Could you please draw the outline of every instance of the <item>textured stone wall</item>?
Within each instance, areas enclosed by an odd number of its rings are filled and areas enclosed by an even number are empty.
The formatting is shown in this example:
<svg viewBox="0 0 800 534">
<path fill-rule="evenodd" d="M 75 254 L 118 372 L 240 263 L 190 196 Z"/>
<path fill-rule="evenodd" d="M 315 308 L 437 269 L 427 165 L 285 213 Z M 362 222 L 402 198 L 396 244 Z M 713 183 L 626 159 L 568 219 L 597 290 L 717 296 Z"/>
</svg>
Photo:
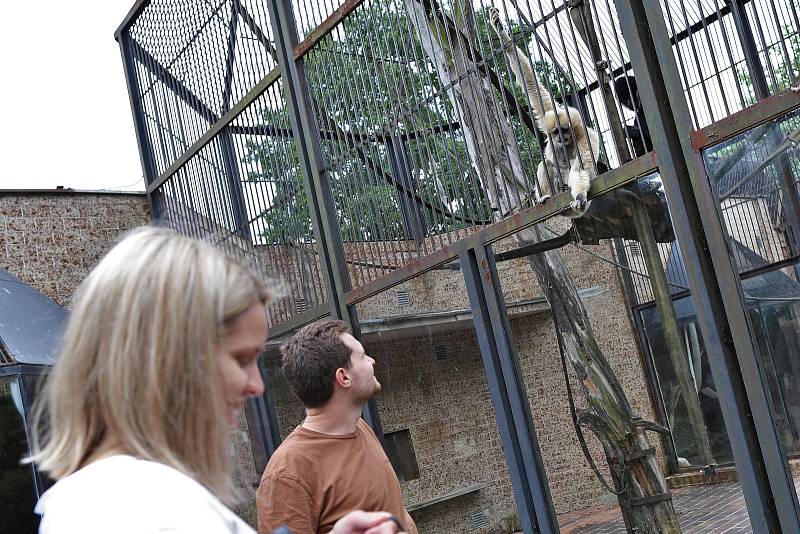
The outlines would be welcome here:
<svg viewBox="0 0 800 534">
<path fill-rule="evenodd" d="M 120 235 L 130 229 L 149 222 L 149 210 L 146 198 L 143 194 L 108 194 L 65 192 L 0 193 L 0 265 L 62 306 L 68 306 L 74 291 L 96 263 L 113 245 Z"/>
</svg>

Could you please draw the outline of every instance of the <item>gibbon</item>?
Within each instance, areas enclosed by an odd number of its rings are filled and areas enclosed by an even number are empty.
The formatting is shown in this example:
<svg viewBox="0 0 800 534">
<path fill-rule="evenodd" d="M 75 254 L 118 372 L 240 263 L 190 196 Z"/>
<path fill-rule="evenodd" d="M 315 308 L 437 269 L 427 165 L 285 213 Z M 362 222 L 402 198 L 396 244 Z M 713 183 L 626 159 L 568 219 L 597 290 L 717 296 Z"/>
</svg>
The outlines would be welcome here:
<svg viewBox="0 0 800 534">
<path fill-rule="evenodd" d="M 573 211 L 563 214 L 569 217 L 579 217 L 584 214 L 588 207 L 587 196 L 591 179 L 596 176 L 596 158 L 599 153 L 599 135 L 592 129 L 585 126 L 579 111 L 575 108 L 557 103 L 543 85 L 539 83 L 525 53 L 515 46 L 511 37 L 501 26 L 499 10 L 493 7 L 489 14 L 489 22 L 499 37 L 508 62 L 517 83 L 527 95 L 536 115 L 538 127 L 547 137 L 547 143 L 544 150 L 544 158 L 537 168 L 537 200 L 540 204 L 552 196 L 549 177 L 567 177 L 567 182 L 574 200 L 570 205 Z"/>
<path fill-rule="evenodd" d="M 641 156 L 652 150 L 652 142 L 644 114 L 644 110 L 639 96 L 637 83 L 633 75 L 626 74 L 614 80 L 614 89 L 621 104 L 628 109 L 634 112 L 636 116 L 634 123 L 624 125 L 625 135 L 631 142 L 634 157 Z"/>
</svg>

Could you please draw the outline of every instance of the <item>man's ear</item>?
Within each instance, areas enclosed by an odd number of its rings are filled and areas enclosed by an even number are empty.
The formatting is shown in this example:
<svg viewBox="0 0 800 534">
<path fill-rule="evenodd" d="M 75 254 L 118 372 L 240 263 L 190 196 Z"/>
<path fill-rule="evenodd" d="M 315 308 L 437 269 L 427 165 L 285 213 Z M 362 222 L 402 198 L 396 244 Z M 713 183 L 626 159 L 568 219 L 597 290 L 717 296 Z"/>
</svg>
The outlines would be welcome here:
<svg viewBox="0 0 800 534">
<path fill-rule="evenodd" d="M 346 368 L 339 368 L 335 370 L 334 380 L 336 385 L 343 388 L 349 388 L 351 384 L 351 380 L 348 373 Z"/>
</svg>

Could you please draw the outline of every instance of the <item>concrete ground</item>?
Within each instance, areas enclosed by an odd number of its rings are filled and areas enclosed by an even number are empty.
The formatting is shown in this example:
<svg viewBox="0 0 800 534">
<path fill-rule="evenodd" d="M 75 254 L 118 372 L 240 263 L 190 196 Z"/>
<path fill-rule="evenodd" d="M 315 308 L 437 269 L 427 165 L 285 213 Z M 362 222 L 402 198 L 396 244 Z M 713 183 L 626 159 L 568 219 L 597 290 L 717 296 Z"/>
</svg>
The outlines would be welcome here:
<svg viewBox="0 0 800 534">
<path fill-rule="evenodd" d="M 740 484 L 736 483 L 721 483 L 686 487 L 672 490 L 674 504 L 677 512 L 683 534 L 709 533 L 722 534 L 737 534 L 752 533 Z M 599 506 L 560 515 L 558 519 L 562 534 L 625 534 L 626 530 L 621 517 L 619 506 Z M 796 487 L 800 485 L 800 480 L 795 480 Z"/>
</svg>

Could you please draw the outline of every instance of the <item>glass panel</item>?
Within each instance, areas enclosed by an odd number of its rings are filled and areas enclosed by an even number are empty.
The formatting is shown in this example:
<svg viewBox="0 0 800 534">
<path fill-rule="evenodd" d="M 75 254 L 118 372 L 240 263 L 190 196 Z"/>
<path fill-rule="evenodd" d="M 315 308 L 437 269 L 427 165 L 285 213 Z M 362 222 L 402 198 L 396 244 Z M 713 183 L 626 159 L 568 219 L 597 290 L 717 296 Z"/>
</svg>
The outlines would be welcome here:
<svg viewBox="0 0 800 534">
<path fill-rule="evenodd" d="M 30 425 L 31 419 L 31 411 L 36 400 L 45 382 L 45 374 L 27 374 L 19 376 L 24 386 L 25 395 L 23 402 L 26 419 Z M 36 468 L 33 469 L 37 477 L 37 482 L 39 489 L 38 493 L 41 495 L 55 483 L 55 482 Z M 46 372 L 47 368 L 42 371 Z"/>
<path fill-rule="evenodd" d="M 296 332 L 292 332 L 285 336 L 268 342 L 265 353 L 260 362 L 265 382 L 265 395 L 267 402 L 272 404 L 275 411 L 280 439 L 285 439 L 297 426 L 301 424 L 305 416 L 305 410 L 300 401 L 292 392 L 281 368 L 281 358 L 279 349 L 280 345 L 289 339 Z"/>
<path fill-rule="evenodd" d="M 30 465 L 20 465 L 20 460 L 29 454 L 29 450 L 23 415 L 23 405 L 16 376 L 11 377 L 0 377 L 0 522 L 3 526 L 3 531 L 24 534 L 34 534 L 38 529 L 38 520 L 33 511 L 37 499 L 35 490 L 33 470 Z"/>
<path fill-rule="evenodd" d="M 800 298 L 799 267 L 796 260 L 800 254 L 800 193 L 797 186 L 800 173 L 800 150 L 796 144 L 800 134 L 800 109 L 772 121 L 754 127 L 727 141 L 706 149 L 702 155 L 709 180 L 720 206 L 729 247 L 740 276 L 741 291 L 744 298 L 751 335 L 756 346 L 762 381 L 767 391 L 777 432 L 793 473 L 800 471 L 800 464 L 794 457 L 800 453 L 800 368 L 798 362 L 798 348 L 800 344 L 800 323 L 798 317 Z"/>
<path fill-rule="evenodd" d="M 685 404 L 681 400 L 681 394 L 675 370 L 669 358 L 662 357 L 667 354 L 667 346 L 657 309 L 653 306 L 639 311 L 647 350 L 652 357 L 661 398 L 653 401 L 660 402 L 667 419 L 667 426 L 671 429 L 677 467 L 682 468 L 705 465 L 697 449 L 693 428 L 689 422 Z M 726 464 L 733 463 L 733 457 L 705 347 L 697 320 L 692 297 L 684 297 L 674 300 L 676 315 L 686 349 L 688 365 L 697 391 L 710 446 L 716 464 Z"/>
<path fill-rule="evenodd" d="M 762 368 L 774 411 L 778 432 L 786 453 L 792 455 L 800 454 L 800 363 L 798 359 L 800 344 L 800 284 L 781 270 L 775 270 L 742 281 L 749 314 L 761 358 Z"/>
<path fill-rule="evenodd" d="M 469 307 L 469 302 L 457 261 L 417 276 L 409 281 L 387 290 L 357 305 L 365 349 L 376 361 L 376 376 L 382 385 L 377 401 L 384 433 L 395 449 L 407 440 L 402 487 L 405 502 L 421 532 L 467 532 L 475 530 L 513 532 L 518 528 L 517 512 Z"/>
</svg>

